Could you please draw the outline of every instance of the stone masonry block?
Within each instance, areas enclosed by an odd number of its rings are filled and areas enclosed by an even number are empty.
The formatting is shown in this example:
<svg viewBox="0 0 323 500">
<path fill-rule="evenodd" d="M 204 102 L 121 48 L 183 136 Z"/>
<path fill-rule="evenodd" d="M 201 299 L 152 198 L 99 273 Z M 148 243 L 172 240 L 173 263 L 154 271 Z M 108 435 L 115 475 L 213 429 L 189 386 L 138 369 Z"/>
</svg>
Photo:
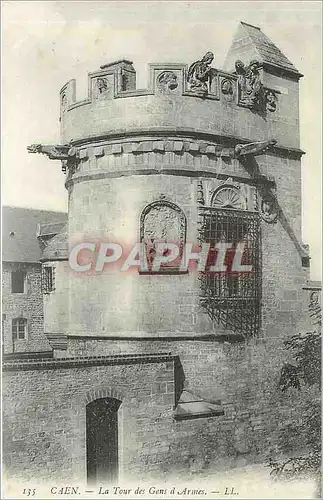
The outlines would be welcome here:
<svg viewBox="0 0 323 500">
<path fill-rule="evenodd" d="M 104 155 L 104 151 L 103 147 L 95 147 L 94 150 L 94 156 L 99 157 Z"/>
<path fill-rule="evenodd" d="M 159 151 L 161 152 L 165 150 L 165 142 L 163 141 L 154 141 L 153 144 L 153 151 Z"/>
<path fill-rule="evenodd" d="M 184 145 L 182 141 L 175 141 L 174 144 L 174 152 L 181 152 L 183 151 L 183 147 Z"/>
<path fill-rule="evenodd" d="M 121 144 L 116 144 L 112 145 L 112 154 L 121 154 L 123 150 Z"/>
<path fill-rule="evenodd" d="M 200 145 L 197 143 L 190 143 L 189 146 L 189 151 L 193 153 L 195 153 L 199 151 L 200 149 Z"/>
<path fill-rule="evenodd" d="M 80 159 L 87 159 L 88 157 L 88 155 L 87 148 L 84 148 L 80 150 L 79 155 Z"/>
</svg>

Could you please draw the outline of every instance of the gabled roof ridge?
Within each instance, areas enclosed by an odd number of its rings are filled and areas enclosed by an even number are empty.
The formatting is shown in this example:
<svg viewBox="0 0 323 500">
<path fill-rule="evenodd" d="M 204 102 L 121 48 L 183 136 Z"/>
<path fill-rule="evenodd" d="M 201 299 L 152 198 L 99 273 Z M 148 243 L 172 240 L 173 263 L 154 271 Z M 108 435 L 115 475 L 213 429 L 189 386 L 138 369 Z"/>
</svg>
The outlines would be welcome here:
<svg viewBox="0 0 323 500">
<path fill-rule="evenodd" d="M 252 27 L 252 28 L 259 29 L 257 30 L 261 31 L 261 28 L 257 26 L 253 25 L 249 23 L 243 22 L 245 21 L 240 21 L 241 24 Z"/>
</svg>

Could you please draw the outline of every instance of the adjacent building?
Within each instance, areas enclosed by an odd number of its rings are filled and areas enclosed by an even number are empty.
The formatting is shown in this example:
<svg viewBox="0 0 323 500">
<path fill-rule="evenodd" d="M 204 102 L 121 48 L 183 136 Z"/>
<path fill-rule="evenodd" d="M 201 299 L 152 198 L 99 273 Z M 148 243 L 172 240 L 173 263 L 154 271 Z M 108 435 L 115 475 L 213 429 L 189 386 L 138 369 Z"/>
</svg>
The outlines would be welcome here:
<svg viewBox="0 0 323 500">
<path fill-rule="evenodd" d="M 16 207 L 4 206 L 2 210 L 3 227 L 2 232 L 2 267 L 3 271 L 2 308 L 3 353 L 7 355 L 11 354 L 15 355 L 45 353 L 52 355 L 52 349 L 44 333 L 44 302 L 48 293 L 55 289 L 55 275 L 47 270 L 52 268 L 42 268 L 42 253 L 47 243 L 66 225 L 67 217 L 66 213 Z"/>
</svg>

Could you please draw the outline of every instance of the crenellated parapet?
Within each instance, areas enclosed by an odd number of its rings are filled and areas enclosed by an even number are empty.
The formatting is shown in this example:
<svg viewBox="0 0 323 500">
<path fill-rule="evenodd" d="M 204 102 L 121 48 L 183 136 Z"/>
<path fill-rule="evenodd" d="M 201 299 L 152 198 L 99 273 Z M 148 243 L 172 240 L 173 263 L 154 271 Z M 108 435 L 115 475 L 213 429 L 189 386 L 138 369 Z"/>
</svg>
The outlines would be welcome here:
<svg viewBox="0 0 323 500">
<path fill-rule="evenodd" d="M 146 89 L 136 89 L 136 72 L 131 61 L 124 60 L 118 61 L 101 66 L 100 70 L 88 74 L 88 97 L 80 101 L 76 101 L 76 82 L 73 78 L 63 86 L 60 92 L 61 116 L 75 107 L 88 105 L 97 101 L 153 95 L 186 96 L 203 98 L 209 100 L 223 100 L 244 107 L 257 108 L 251 104 L 247 106 L 242 96 L 242 85 L 254 87 L 250 80 L 250 72 L 249 68 L 230 73 L 212 67 L 208 68 L 207 78 L 202 76 L 199 81 L 198 74 L 199 64 L 203 65 L 203 60 L 194 62 L 190 67 L 186 64 L 174 63 L 149 64 L 149 81 Z M 257 71 L 262 67 L 259 62 L 256 71 L 258 76 L 257 81 L 257 86 L 254 90 L 255 95 L 260 87 L 261 74 Z M 276 100 L 280 90 L 265 88 L 265 91 L 271 91 Z M 273 106 L 265 106 L 263 110 L 275 111 Z M 255 66 L 253 60 L 251 65 L 251 68 Z M 265 95 L 264 100 L 268 101 Z"/>
<path fill-rule="evenodd" d="M 256 140 L 265 141 L 274 136 L 283 147 L 299 148 L 299 140 L 297 132 L 298 122 L 298 115 L 282 118 L 280 108 L 286 105 L 284 93 L 276 86 L 271 87 L 264 83 L 264 72 L 261 62 L 250 61 L 249 66 L 237 61 L 236 69 L 230 73 L 211 66 L 211 53 L 207 53 L 201 60 L 189 65 L 182 63 L 171 63 L 149 64 L 148 88 L 140 89 L 136 88 L 136 73 L 131 61 L 123 60 L 101 66 L 100 70 L 88 74 L 88 97 L 80 101 L 76 100 L 76 82 L 72 79 L 62 88 L 60 94 L 62 144 L 89 139 L 96 139 L 113 134 L 136 133 L 141 130 L 164 129 L 189 130 L 202 134 L 212 134 L 224 136 L 241 137 L 247 140 L 252 137 Z"/>
</svg>

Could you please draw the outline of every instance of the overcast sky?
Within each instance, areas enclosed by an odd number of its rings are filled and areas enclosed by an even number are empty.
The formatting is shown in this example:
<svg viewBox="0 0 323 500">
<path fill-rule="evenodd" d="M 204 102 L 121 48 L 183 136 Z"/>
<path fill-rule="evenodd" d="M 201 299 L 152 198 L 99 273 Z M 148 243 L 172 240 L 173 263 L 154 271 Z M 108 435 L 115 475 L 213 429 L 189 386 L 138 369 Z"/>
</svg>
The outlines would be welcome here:
<svg viewBox="0 0 323 500">
<path fill-rule="evenodd" d="M 2 164 L 2 188 L 3 204 L 57 210 L 67 210 L 67 198 L 60 162 L 51 161 L 40 155 L 28 155 L 26 146 L 33 143 L 59 143 L 59 90 L 70 78 L 77 78 L 77 99 L 87 97 L 87 72 L 97 70 L 102 64 L 123 57 L 134 60 L 139 88 L 147 85 L 147 64 L 151 62 L 183 62 L 188 64 L 199 58 L 209 49 L 215 53 L 214 67 L 221 67 L 240 20 L 260 27 L 288 57 L 305 77 L 301 79 L 300 92 L 301 148 L 307 152 L 302 161 L 303 181 L 303 241 L 311 245 L 312 265 L 311 278 L 320 280 L 321 201 L 321 2 L 205 2 L 201 1 L 185 2 L 147 1 L 145 2 L 49 2 L 30 2 L 24 1 L 2 2 L 2 23 L 3 27 L 2 64 L 3 77 L 2 92 L 3 113 L 2 118 L 3 141 Z"/>
</svg>

